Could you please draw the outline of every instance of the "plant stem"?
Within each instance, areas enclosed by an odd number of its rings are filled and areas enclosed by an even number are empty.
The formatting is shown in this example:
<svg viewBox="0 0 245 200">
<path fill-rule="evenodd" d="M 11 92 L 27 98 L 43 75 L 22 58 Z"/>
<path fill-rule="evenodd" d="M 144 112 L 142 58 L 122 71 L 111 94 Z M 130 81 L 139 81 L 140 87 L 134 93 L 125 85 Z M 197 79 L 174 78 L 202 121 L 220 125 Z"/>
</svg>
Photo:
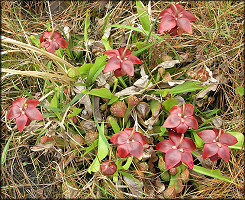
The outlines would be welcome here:
<svg viewBox="0 0 245 200">
<path fill-rule="evenodd" d="M 178 146 L 180 146 L 182 142 L 184 137 L 184 133 L 182 133 L 181 136 Z"/>
<path fill-rule="evenodd" d="M 131 134 L 129 138 L 130 142 L 132 139 L 133 135 L 135 131 L 135 126 L 134 126 Z"/>
</svg>

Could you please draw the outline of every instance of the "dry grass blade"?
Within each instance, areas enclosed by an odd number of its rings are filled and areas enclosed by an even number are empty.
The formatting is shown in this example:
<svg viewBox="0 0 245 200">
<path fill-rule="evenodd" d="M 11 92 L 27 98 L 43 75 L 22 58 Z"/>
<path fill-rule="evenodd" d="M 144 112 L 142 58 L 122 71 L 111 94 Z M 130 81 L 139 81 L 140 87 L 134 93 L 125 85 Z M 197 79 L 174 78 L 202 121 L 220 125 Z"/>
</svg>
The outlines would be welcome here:
<svg viewBox="0 0 245 200">
<path fill-rule="evenodd" d="M 74 70 L 79 74 L 79 73 L 75 67 L 68 62 L 58 57 L 53 54 L 46 51 L 44 51 L 36 47 L 20 42 L 10 38 L 4 37 L 6 36 L 1 36 L 1 41 L 4 43 L 8 43 L 19 46 L 20 47 L 30 50 L 35 51 L 35 52 L 40 54 L 45 55 L 51 59 L 67 66 L 68 67 L 72 68 Z M 58 64 L 59 69 L 64 73 L 65 76 L 66 74 L 66 73 Z"/>
<path fill-rule="evenodd" d="M 74 81 L 74 80 L 68 77 L 60 75 L 43 72 L 31 71 L 25 71 L 17 70 L 7 69 L 3 68 L 2 71 L 3 72 L 8 73 L 14 75 L 18 74 L 19 75 L 23 75 L 36 77 L 46 79 L 53 80 L 57 80 L 61 82 L 68 83 L 72 81 Z"/>
</svg>

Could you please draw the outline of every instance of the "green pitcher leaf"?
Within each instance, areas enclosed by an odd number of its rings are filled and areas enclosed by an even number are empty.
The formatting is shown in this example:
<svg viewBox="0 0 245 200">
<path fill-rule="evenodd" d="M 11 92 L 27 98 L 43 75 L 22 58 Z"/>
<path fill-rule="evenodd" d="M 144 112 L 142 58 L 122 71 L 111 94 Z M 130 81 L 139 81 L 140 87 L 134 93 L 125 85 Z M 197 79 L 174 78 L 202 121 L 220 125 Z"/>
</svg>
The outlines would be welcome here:
<svg viewBox="0 0 245 200">
<path fill-rule="evenodd" d="M 101 88 L 99 89 L 92 89 L 92 90 L 88 92 L 84 91 L 86 90 L 80 91 L 85 94 L 89 94 L 91 95 L 100 97 L 110 99 L 114 96 L 113 95 L 107 88 Z"/>
<path fill-rule="evenodd" d="M 162 106 L 168 111 L 174 106 L 178 105 L 179 102 L 178 101 L 176 98 L 171 98 L 173 99 L 165 100 L 162 104 Z"/>
<path fill-rule="evenodd" d="M 149 17 L 148 14 L 147 10 L 141 1 L 136 1 L 136 5 L 139 18 L 139 19 L 144 30 L 149 31 L 150 29 L 151 22 Z"/>
<path fill-rule="evenodd" d="M 231 183 L 232 181 L 232 179 L 228 177 L 222 176 L 222 175 L 219 169 L 212 170 L 202 167 L 195 165 L 194 164 L 193 171 L 194 171 L 201 174 L 215 178 L 226 182 Z"/>
<path fill-rule="evenodd" d="M 73 109 L 73 113 L 68 115 L 69 118 L 72 117 L 76 116 L 83 110 L 75 107 L 73 107 L 72 111 Z"/>
<path fill-rule="evenodd" d="M 178 85 L 172 88 L 173 93 L 176 94 L 184 93 L 188 92 L 192 92 L 198 90 L 204 89 L 207 87 L 205 86 L 201 86 L 197 85 L 201 83 L 200 82 L 192 81 L 185 81 L 187 82 L 182 83 L 184 84 Z"/>
<path fill-rule="evenodd" d="M 227 132 L 237 138 L 238 142 L 234 145 L 230 146 L 227 146 L 231 149 L 237 149 L 241 150 L 241 149 L 245 150 L 244 145 L 244 135 L 242 133 L 238 132 Z"/>
</svg>

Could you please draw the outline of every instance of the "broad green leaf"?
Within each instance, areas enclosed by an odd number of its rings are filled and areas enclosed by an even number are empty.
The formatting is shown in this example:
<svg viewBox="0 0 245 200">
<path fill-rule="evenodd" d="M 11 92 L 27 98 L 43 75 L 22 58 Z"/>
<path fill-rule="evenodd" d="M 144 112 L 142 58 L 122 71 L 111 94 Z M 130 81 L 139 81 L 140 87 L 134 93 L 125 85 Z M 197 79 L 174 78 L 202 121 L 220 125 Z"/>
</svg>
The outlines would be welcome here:
<svg viewBox="0 0 245 200">
<path fill-rule="evenodd" d="M 136 5 L 139 18 L 140 21 L 142 26 L 145 29 L 143 30 L 149 31 L 150 29 L 151 22 L 149 18 L 147 10 L 141 1 L 136 1 Z"/>
<path fill-rule="evenodd" d="M 156 117 L 160 111 L 161 109 L 161 103 L 158 101 L 153 99 L 150 103 L 150 107 L 152 114 L 152 115 Z"/>
<path fill-rule="evenodd" d="M 201 83 L 200 82 L 192 81 L 186 81 L 186 82 L 180 85 L 178 85 L 172 88 L 173 93 L 176 94 L 184 93 L 188 92 L 192 92 L 198 90 L 204 89 L 207 87 L 205 86 L 201 86 L 197 85 Z"/>
<path fill-rule="evenodd" d="M 107 104 L 110 105 L 117 101 L 119 98 L 118 96 L 112 96 L 112 98 L 110 100 Z"/>
<path fill-rule="evenodd" d="M 212 170 L 202 167 L 195 165 L 194 164 L 193 171 L 194 171 L 201 174 L 215 178 L 226 182 L 231 183 L 232 181 L 232 179 L 228 177 L 222 176 L 222 175 L 219 169 Z"/>
<path fill-rule="evenodd" d="M 122 167 L 124 170 L 128 170 L 133 160 L 133 156 L 132 156 L 128 158 L 127 161 Z"/>
<path fill-rule="evenodd" d="M 162 125 L 160 129 L 161 131 L 160 136 L 163 136 L 166 131 L 166 127 L 165 129 Z"/>
<path fill-rule="evenodd" d="M 241 86 L 237 87 L 235 90 L 235 94 L 239 94 L 241 96 L 245 95 L 244 94 L 244 88 Z"/>
<path fill-rule="evenodd" d="M 179 102 L 178 101 L 176 98 L 171 98 L 173 99 L 166 100 L 162 103 L 163 107 L 168 111 L 174 106 L 178 105 Z"/>
<path fill-rule="evenodd" d="M 87 80 L 86 83 L 89 84 L 92 79 L 96 73 L 96 72 L 100 70 L 101 70 L 101 72 L 106 64 L 105 60 L 107 57 L 107 55 L 102 55 L 104 56 L 101 56 L 97 58 L 96 59 L 94 65 L 90 67 Z M 97 75 L 98 77 L 98 74 Z M 94 80 L 95 82 L 95 79 Z"/>
<path fill-rule="evenodd" d="M 85 24 L 84 31 L 84 38 L 85 44 L 87 42 L 88 38 L 88 33 L 87 33 L 90 23 L 89 9 L 87 9 L 86 12 Z"/>
<path fill-rule="evenodd" d="M 40 45 L 40 39 L 38 39 L 33 35 L 31 35 L 30 38 L 31 42 L 33 42 L 38 48 Z"/>
<path fill-rule="evenodd" d="M 75 67 L 80 74 L 77 73 L 77 71 L 76 73 L 74 69 L 70 68 L 68 70 L 68 77 L 72 78 L 76 78 L 80 76 L 81 74 L 84 79 L 87 75 L 89 70 L 89 69 L 93 67 L 94 64 L 85 64 L 80 67 Z"/>
<path fill-rule="evenodd" d="M 108 50 L 112 50 L 112 49 L 110 45 L 107 37 L 105 36 L 103 36 L 102 39 L 102 41 L 105 47 L 106 51 Z"/>
<path fill-rule="evenodd" d="M 87 92 L 83 90 L 84 91 L 80 91 L 85 94 L 89 94 L 91 95 L 100 97 L 110 99 L 114 96 L 113 95 L 107 88 L 102 88 L 98 89 L 92 89 L 91 91 Z"/>
<path fill-rule="evenodd" d="M 48 31 L 51 31 L 52 30 L 51 27 L 50 21 L 47 21 L 46 24 Z"/>
<path fill-rule="evenodd" d="M 245 150 L 244 143 L 244 135 L 242 133 L 238 132 L 227 132 L 237 138 L 238 142 L 234 145 L 230 146 L 227 146 L 231 149 L 237 149 L 241 150 L 241 149 Z"/>
<path fill-rule="evenodd" d="M 108 154 L 109 150 L 105 141 L 103 140 L 105 139 L 107 141 L 104 134 L 104 123 L 102 123 L 100 128 L 98 129 L 99 131 L 98 149 L 97 155 L 93 162 L 89 168 L 88 171 L 89 173 L 94 172 L 95 172 L 99 171 L 100 167 L 100 161 L 105 158 Z"/>
<path fill-rule="evenodd" d="M 197 148 L 202 148 L 204 144 L 203 140 L 199 137 L 195 131 L 192 131 L 193 137 L 194 135 L 195 143 L 195 144 Z"/>
<path fill-rule="evenodd" d="M 75 107 L 73 107 L 72 111 L 73 109 L 73 113 L 68 115 L 69 118 L 72 117 L 76 116 L 83 110 Z"/>
<path fill-rule="evenodd" d="M 14 133 L 13 135 L 13 131 L 9 139 L 8 140 L 8 141 L 5 146 L 2 153 L 1 160 L 1 165 L 3 165 L 5 163 L 7 154 L 9 147 L 10 143 L 12 140 Z"/>
<path fill-rule="evenodd" d="M 81 159 L 82 158 L 88 153 L 98 146 L 98 139 L 96 139 L 93 143 L 93 145 L 91 145 L 88 147 L 83 155 L 81 155 Z"/>
<path fill-rule="evenodd" d="M 56 87 L 54 91 L 55 93 L 50 103 L 50 107 L 54 108 L 58 108 L 59 102 L 59 98 L 60 94 L 59 87 Z"/>
<path fill-rule="evenodd" d="M 113 119 L 109 119 L 110 123 L 115 134 L 119 132 L 120 132 L 120 128 L 117 122 L 115 122 L 117 121 Z"/>
</svg>

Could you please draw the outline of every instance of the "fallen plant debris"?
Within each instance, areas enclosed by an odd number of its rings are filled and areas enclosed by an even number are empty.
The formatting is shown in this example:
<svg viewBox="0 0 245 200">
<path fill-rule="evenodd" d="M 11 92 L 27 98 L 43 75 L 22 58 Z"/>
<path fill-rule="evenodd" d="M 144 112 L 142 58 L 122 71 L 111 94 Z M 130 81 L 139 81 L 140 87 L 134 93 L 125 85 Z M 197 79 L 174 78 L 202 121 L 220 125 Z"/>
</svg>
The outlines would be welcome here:
<svg viewBox="0 0 245 200">
<path fill-rule="evenodd" d="M 244 97 L 243 57 L 242 32 L 243 22 L 241 16 L 243 3 L 237 2 L 186 2 L 176 3 L 148 1 L 148 2 L 138 1 L 110 1 L 106 2 L 94 1 L 69 1 L 65 7 L 56 12 L 52 12 L 52 6 L 57 5 L 58 1 L 37 1 L 23 5 L 23 2 L 3 2 L 3 29 L 2 82 L 6 87 L 2 89 L 3 109 L 2 121 L 3 127 L 3 148 L 1 162 L 3 172 L 1 194 L 2 198 L 153 198 L 242 198 L 243 173 L 244 137 L 243 133 Z"/>
</svg>

